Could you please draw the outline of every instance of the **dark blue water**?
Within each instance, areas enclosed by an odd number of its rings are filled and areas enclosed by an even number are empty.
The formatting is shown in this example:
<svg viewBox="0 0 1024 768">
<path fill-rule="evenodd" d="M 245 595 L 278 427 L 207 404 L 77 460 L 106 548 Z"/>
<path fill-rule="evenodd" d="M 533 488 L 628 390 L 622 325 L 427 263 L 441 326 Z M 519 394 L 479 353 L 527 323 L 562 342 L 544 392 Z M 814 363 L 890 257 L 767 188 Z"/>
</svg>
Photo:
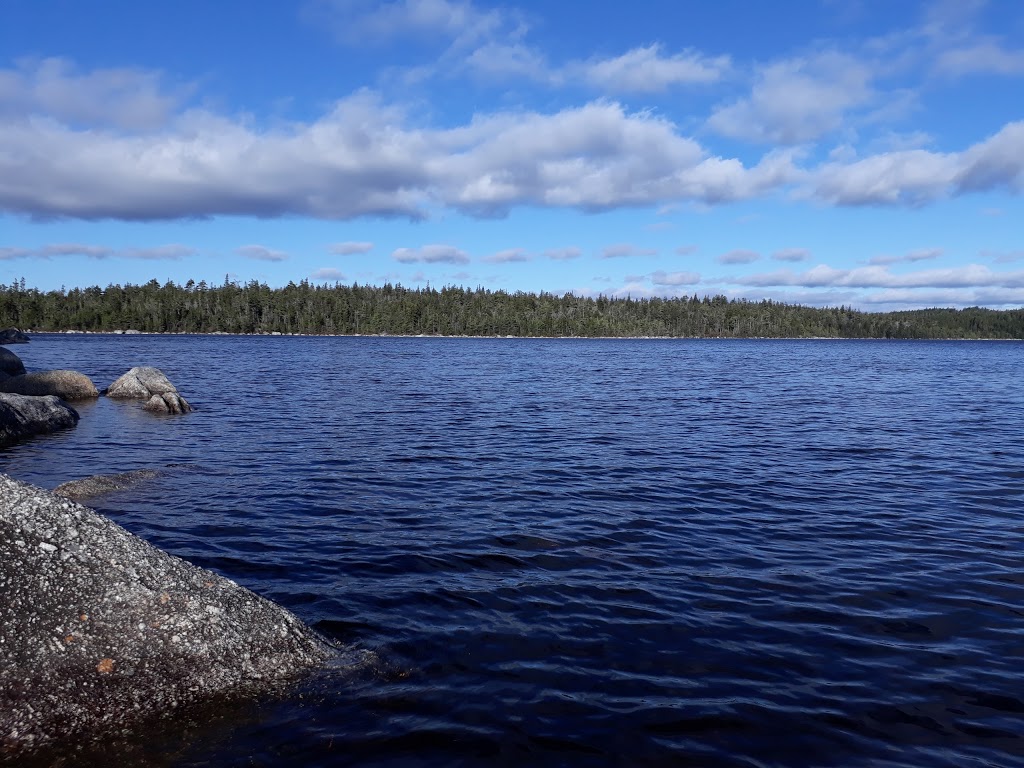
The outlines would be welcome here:
<svg viewBox="0 0 1024 768">
<path fill-rule="evenodd" d="M 64 366 L 87 372 L 102 388 L 134 364 L 162 367 L 198 410 L 186 417 L 159 417 L 105 398 L 82 406 L 78 429 L 0 451 L 0 470 L 46 487 L 85 475 L 176 465 L 162 478 L 93 505 L 137 534 L 273 598 L 350 650 L 344 662 L 271 699 L 184 719 L 179 732 L 148 734 L 135 758 L 167 765 L 427 765 L 976 766 L 1024 764 L 1024 345 L 1015 343 L 680 340 L 586 340 L 40 336 L 17 350 L 31 370 Z"/>
</svg>

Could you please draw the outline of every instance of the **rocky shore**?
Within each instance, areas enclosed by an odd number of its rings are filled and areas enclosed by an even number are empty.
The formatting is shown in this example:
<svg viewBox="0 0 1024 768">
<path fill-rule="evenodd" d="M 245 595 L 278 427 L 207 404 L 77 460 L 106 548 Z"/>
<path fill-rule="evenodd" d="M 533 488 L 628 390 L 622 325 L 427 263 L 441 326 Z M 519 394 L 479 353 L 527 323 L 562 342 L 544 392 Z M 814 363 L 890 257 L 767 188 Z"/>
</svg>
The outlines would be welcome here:
<svg viewBox="0 0 1024 768">
<path fill-rule="evenodd" d="M 159 550 L 94 511 L 71 500 L 117 490 L 154 477 L 158 472 L 145 470 L 73 481 L 52 492 L 0 475 L 0 763 L 38 757 L 56 746 L 88 750 L 130 733 L 139 724 L 175 717 L 184 708 L 211 698 L 261 693 L 325 661 L 333 653 L 329 645 L 287 610 L 218 575 Z M 0 448 L 50 432 L 75 427 L 80 415 L 65 401 L 97 397 L 101 394 L 84 374 L 69 371 L 27 372 L 19 357 L 0 346 Z M 133 368 L 103 391 L 110 397 L 143 400 L 145 409 L 171 414 L 185 414 L 193 409 L 158 368 Z M 25 343 L 13 329 L 0 332 L 1 343 Z"/>
</svg>

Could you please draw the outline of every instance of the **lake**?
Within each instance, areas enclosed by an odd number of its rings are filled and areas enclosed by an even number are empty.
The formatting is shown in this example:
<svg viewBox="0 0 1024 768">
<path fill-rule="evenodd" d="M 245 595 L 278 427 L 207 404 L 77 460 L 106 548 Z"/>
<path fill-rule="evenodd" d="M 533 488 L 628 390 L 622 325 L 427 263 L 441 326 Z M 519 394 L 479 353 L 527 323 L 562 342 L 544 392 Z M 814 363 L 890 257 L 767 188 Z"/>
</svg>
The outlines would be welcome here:
<svg viewBox="0 0 1024 768">
<path fill-rule="evenodd" d="M 70 367 L 89 374 L 101 389 L 134 364 L 159 366 L 198 410 L 188 416 L 153 416 L 131 401 L 82 403 L 78 428 L 0 450 L 0 471 L 44 487 L 92 474 L 167 467 L 165 476 L 91 505 L 135 533 L 282 604 L 346 649 L 339 663 L 267 699 L 196 710 L 172 727 L 119 744 L 110 764 L 442 766 L 481 765 L 915 766 L 1024 765 L 1024 344 L 1015 342 L 906 342 L 805 340 L 634 340 L 42 335 L 14 348 L 30 370 Z"/>
</svg>

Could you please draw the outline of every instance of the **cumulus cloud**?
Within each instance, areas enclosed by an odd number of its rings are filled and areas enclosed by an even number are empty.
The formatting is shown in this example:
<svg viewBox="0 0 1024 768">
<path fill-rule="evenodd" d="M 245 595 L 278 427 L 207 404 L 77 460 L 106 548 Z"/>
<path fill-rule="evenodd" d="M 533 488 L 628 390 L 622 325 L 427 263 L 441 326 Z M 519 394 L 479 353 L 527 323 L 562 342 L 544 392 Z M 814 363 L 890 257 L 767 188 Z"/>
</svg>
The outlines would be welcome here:
<svg viewBox="0 0 1024 768">
<path fill-rule="evenodd" d="M 64 256 L 84 256 L 96 259 L 116 258 L 146 260 L 178 260 L 198 253 L 196 249 L 179 244 L 169 244 L 160 246 L 139 248 L 135 247 L 117 249 L 103 246 L 69 243 L 59 243 L 34 248 L 0 247 L 0 260 L 27 259 L 47 259 Z"/>
<path fill-rule="evenodd" d="M 368 215 L 424 218 L 429 207 L 450 206 L 471 215 L 495 216 L 521 205 L 599 210 L 680 199 L 719 202 L 749 198 L 797 179 L 791 155 L 770 152 L 756 166 L 746 167 L 738 160 L 709 156 L 698 143 L 679 134 L 672 122 L 646 113 L 629 113 L 617 103 L 596 102 L 550 114 L 515 112 L 480 115 L 465 125 L 442 129 L 410 127 L 405 113 L 365 91 L 339 102 L 319 120 L 263 130 L 197 109 L 181 115 L 171 129 L 135 137 L 103 130 L 79 130 L 57 121 L 15 120 L 0 124 L 0 210 L 42 218 L 64 217 L 145 220 L 224 215 L 282 216 L 301 215 L 330 219 L 349 219 Z"/>
<path fill-rule="evenodd" d="M 368 253 L 374 246 L 373 242 L 350 241 L 334 243 L 329 246 L 329 252 L 338 255 L 352 255 Z"/>
<path fill-rule="evenodd" d="M 813 141 L 840 127 L 846 113 L 852 109 L 866 105 L 873 97 L 871 85 L 872 74 L 867 64 L 847 54 L 833 51 L 806 58 L 797 58 L 776 62 L 759 68 L 750 96 L 716 109 L 708 121 L 709 127 L 726 136 L 750 141 L 790 145 Z"/>
<path fill-rule="evenodd" d="M 664 91 L 676 85 L 705 84 L 719 81 L 730 68 L 730 60 L 728 56 L 710 58 L 691 50 L 672 55 L 664 55 L 660 45 L 655 44 L 644 47 L 637 47 L 615 58 L 594 59 L 570 65 L 563 76 L 571 81 L 579 78 L 593 86 L 607 92 L 651 93 Z"/>
<path fill-rule="evenodd" d="M 941 73 L 953 76 L 963 76 L 979 74 L 1016 75 L 1024 74 L 1024 50 L 1011 50 L 1004 47 L 999 40 L 990 37 L 969 42 L 961 47 L 951 47 L 941 53 L 936 60 L 936 69 Z"/>
<path fill-rule="evenodd" d="M 718 257 L 717 261 L 722 264 L 748 264 L 758 260 L 760 258 L 760 254 L 754 251 L 742 249 L 736 249 L 723 254 Z"/>
<path fill-rule="evenodd" d="M 888 152 L 862 158 L 838 155 L 816 168 L 800 169 L 796 150 L 767 152 L 755 165 L 711 154 L 669 120 L 647 112 L 630 112 L 616 102 L 598 101 L 552 113 L 516 111 L 477 115 L 463 124 L 440 128 L 416 124 L 402 108 L 382 103 L 377 95 L 363 90 L 338 102 L 316 120 L 264 127 L 197 108 L 170 116 L 159 130 L 127 132 L 101 120 L 79 126 L 73 102 L 39 115 L 18 111 L 0 117 L 0 211 L 37 218 L 117 219 L 134 221 L 238 215 L 273 217 L 292 215 L 341 220 L 367 216 L 398 216 L 416 220 L 446 206 L 472 216 L 501 216 L 518 206 L 564 207 L 590 211 L 685 202 L 715 204 L 748 199 L 790 187 L 796 194 L 837 205 L 918 205 L 948 196 L 1001 189 L 1024 190 L 1024 122 L 1010 123 L 989 138 L 961 152 L 940 153 L 919 149 Z M 75 79 L 64 73 L 65 86 L 70 89 Z"/>
<path fill-rule="evenodd" d="M 810 258 L 810 250 L 803 248 L 787 248 L 776 251 L 772 255 L 772 259 L 780 261 L 791 262 L 800 262 Z"/>
<path fill-rule="evenodd" d="M 854 161 L 826 163 L 814 172 L 811 179 L 812 194 L 823 201 L 841 205 L 921 205 L 941 198 L 969 193 L 1002 189 L 1017 192 L 1024 190 L 1024 121 L 1008 124 L 991 137 L 959 153 L 939 153 L 919 149 L 885 153 Z"/>
<path fill-rule="evenodd" d="M 432 244 L 417 248 L 400 248 L 395 250 L 392 255 L 395 260 L 404 263 L 431 263 L 465 264 L 471 261 L 467 253 L 450 245 L 438 244 Z"/>
<path fill-rule="evenodd" d="M 544 255 L 548 258 L 554 260 L 569 260 L 577 258 L 582 255 L 582 250 L 574 245 L 568 247 L 548 249 L 544 251 Z"/>
<path fill-rule="evenodd" d="M 626 243 L 620 243 L 607 246 L 601 250 L 601 258 L 605 259 L 638 256 L 649 256 L 658 254 L 656 249 L 641 248 L 632 244 Z"/>
<path fill-rule="evenodd" d="M 482 261 L 486 263 L 497 264 L 503 263 L 526 262 L 530 261 L 530 256 L 522 249 L 516 248 L 514 249 L 507 249 L 483 258 Z"/>
<path fill-rule="evenodd" d="M 60 58 L 24 59 L 13 69 L 0 69 L 0 118 L 17 118 L 28 119 L 34 116 L 61 121 L 69 125 L 113 128 L 131 131 L 144 131 L 162 128 L 191 91 L 191 87 L 181 86 L 169 91 L 164 87 L 160 73 L 127 68 L 94 70 L 84 73 L 77 71 L 73 63 Z"/>
<path fill-rule="evenodd" d="M 335 268 L 320 268 L 310 274 L 310 279 L 316 281 L 342 281 L 346 280 L 345 275 L 339 270 Z"/>
<path fill-rule="evenodd" d="M 679 246 L 674 249 L 674 253 L 681 256 L 687 256 L 696 253 L 699 249 L 697 245 L 691 245 L 685 245 Z"/>
<path fill-rule="evenodd" d="M 288 254 L 282 251 L 271 249 L 261 245 L 248 245 L 237 248 L 235 252 L 239 255 L 254 260 L 276 262 L 284 261 L 288 259 Z"/>
<path fill-rule="evenodd" d="M 652 273 L 650 277 L 652 284 L 659 286 L 670 286 L 693 285 L 699 283 L 701 278 L 699 273 L 686 271 L 666 272 L 660 270 Z"/>
</svg>

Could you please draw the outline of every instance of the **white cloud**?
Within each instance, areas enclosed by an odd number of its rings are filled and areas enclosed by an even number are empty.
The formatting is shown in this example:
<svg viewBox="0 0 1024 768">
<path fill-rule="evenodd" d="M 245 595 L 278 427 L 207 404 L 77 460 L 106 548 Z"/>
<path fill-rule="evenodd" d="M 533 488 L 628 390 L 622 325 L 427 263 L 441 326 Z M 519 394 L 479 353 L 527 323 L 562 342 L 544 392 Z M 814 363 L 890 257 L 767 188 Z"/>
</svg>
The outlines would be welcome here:
<svg viewBox="0 0 1024 768">
<path fill-rule="evenodd" d="M 1024 249 L 1009 251 L 1002 251 L 984 250 L 979 254 L 983 257 L 992 259 L 996 263 L 1013 263 L 1019 261 L 1024 260 Z"/>
<path fill-rule="evenodd" d="M 568 247 L 548 249 L 544 251 L 544 255 L 550 259 L 555 260 L 569 260 L 577 258 L 582 255 L 582 250 L 575 246 L 568 246 Z"/>
<path fill-rule="evenodd" d="M 626 243 L 620 243 L 607 246 L 603 248 L 600 255 L 603 259 L 640 256 L 649 256 L 658 254 L 656 249 L 641 248 L 632 244 Z"/>
<path fill-rule="evenodd" d="M 416 249 L 410 248 L 400 248 L 395 250 L 392 255 L 395 260 L 404 263 L 435 263 L 464 264 L 469 262 L 470 258 L 465 252 L 450 245 L 438 244 L 431 244 Z"/>
<path fill-rule="evenodd" d="M 71 62 L 57 57 L 38 60 L 22 60 L 15 69 L 0 69 L 0 118 L 28 119 L 34 116 L 61 121 L 67 124 L 106 127 L 135 131 L 159 129 L 168 122 L 173 112 L 191 91 L 191 87 L 178 87 L 168 93 L 162 86 L 162 78 L 159 73 L 134 69 L 99 69 L 84 73 L 79 73 Z"/>
<path fill-rule="evenodd" d="M 679 134 L 672 122 L 644 113 L 628 114 L 619 103 L 597 102 L 551 114 L 512 112 L 478 116 L 465 125 L 444 129 L 412 127 L 401 109 L 384 105 L 372 93 L 362 92 L 342 101 L 319 120 L 263 130 L 198 109 L 180 115 L 169 130 L 130 137 L 103 130 L 79 130 L 52 120 L 28 119 L 0 123 L 0 210 L 39 218 L 70 217 L 89 219 L 153 220 L 222 215 L 282 216 L 295 214 L 337 220 L 372 215 L 423 218 L 431 207 L 450 206 L 472 215 L 496 217 L 519 205 L 597 210 L 683 199 L 718 202 L 750 198 L 799 178 L 790 154 L 770 152 L 758 165 L 747 168 L 739 160 L 708 156 L 698 143 Z"/>
<path fill-rule="evenodd" d="M 342 281 L 346 280 L 345 275 L 339 270 L 335 268 L 320 268 L 310 274 L 310 279 L 316 281 Z"/>
<path fill-rule="evenodd" d="M 872 74 L 867 64 L 847 54 L 838 52 L 824 52 L 809 58 L 795 58 L 760 67 L 750 96 L 717 109 L 708 120 L 708 126 L 726 136 L 750 141 L 789 145 L 813 141 L 839 128 L 849 110 L 868 104 L 874 96 L 871 86 Z"/>
<path fill-rule="evenodd" d="M 548 114 L 526 110 L 477 115 L 464 124 L 440 128 L 417 125 L 404 110 L 365 90 L 340 101 L 317 120 L 261 127 L 246 118 L 229 118 L 198 108 L 172 116 L 160 130 L 126 133 L 103 121 L 81 126 L 69 117 L 74 102 L 45 114 L 10 113 L 0 120 L 0 212 L 38 218 L 115 219 L 137 221 L 230 215 L 269 217 L 293 215 L 327 219 L 350 219 L 363 216 L 396 216 L 419 219 L 446 206 L 474 216 L 501 216 L 517 206 L 568 207 L 589 211 L 684 202 L 711 204 L 743 200 L 789 188 L 794 194 L 837 205 L 916 205 L 955 195 L 1002 189 L 1024 191 L 1024 122 L 1008 123 L 993 136 L 960 152 L 939 153 L 917 148 L 858 158 L 841 155 L 815 168 L 799 169 L 796 150 L 768 152 L 752 167 L 735 158 L 713 156 L 669 120 L 646 112 L 632 113 L 616 102 L 598 101 Z M 63 73 L 65 93 L 77 80 Z"/>
<path fill-rule="evenodd" d="M 721 255 L 716 260 L 722 264 L 748 264 L 758 260 L 760 258 L 760 254 L 754 251 L 742 249 L 736 249 Z"/>
<path fill-rule="evenodd" d="M 652 273 L 650 277 L 653 284 L 660 286 L 670 286 L 693 285 L 699 283 L 701 278 L 699 273 L 684 271 L 669 272 L 669 273 L 660 270 Z"/>
<path fill-rule="evenodd" d="M 367 253 L 373 249 L 374 245 L 372 242 L 350 241 L 334 243 L 329 246 L 329 252 L 338 255 L 354 255 Z"/>
<path fill-rule="evenodd" d="M 271 249 L 261 245 L 253 245 L 241 246 L 235 250 L 237 254 L 246 258 L 263 261 L 278 262 L 283 261 L 288 259 L 288 254 L 282 251 Z"/>
<path fill-rule="evenodd" d="M 1017 75 L 1024 74 L 1024 50 L 1009 50 L 993 39 L 983 39 L 962 47 L 949 49 L 940 54 L 935 67 L 942 73 L 955 76 L 962 76 L 978 74 Z"/>
<path fill-rule="evenodd" d="M 103 246 L 69 243 L 57 243 L 34 248 L 0 247 L 0 260 L 27 259 L 47 259 L 66 256 L 84 256 L 95 259 L 118 258 L 144 260 L 177 260 L 199 253 L 193 248 L 178 244 L 169 244 L 160 246 L 140 248 L 136 247 L 117 249 Z"/>
<path fill-rule="evenodd" d="M 1014 193 L 1024 190 L 1024 121 L 1007 124 L 991 137 L 959 153 L 943 153 L 915 150 L 885 153 L 852 162 L 830 162 L 820 167 L 810 177 L 814 195 L 823 200 L 838 205 L 870 205 L 887 204 L 918 205 L 949 196 L 1006 188 Z"/>
<path fill-rule="evenodd" d="M 799 262 L 804 261 L 810 257 L 810 250 L 803 248 L 785 248 L 777 251 L 773 253 L 771 258 L 778 261 L 795 262 Z"/>
<path fill-rule="evenodd" d="M 530 256 L 522 249 L 517 248 L 513 249 L 506 249 L 481 259 L 484 263 L 498 264 L 503 263 L 526 262 L 530 261 Z"/>
<path fill-rule="evenodd" d="M 606 92 L 619 93 L 650 93 L 661 92 L 678 85 L 705 84 L 719 81 L 730 68 L 729 56 L 710 58 L 692 50 L 672 55 L 663 55 L 660 45 L 654 44 L 644 47 L 637 47 L 615 58 L 594 59 L 569 65 L 561 76 L 571 82 L 579 78 L 593 86 Z"/>
<path fill-rule="evenodd" d="M 978 287 L 1024 288 L 1024 271 L 1010 272 L 995 272 L 985 265 L 971 264 L 965 266 L 942 269 L 923 270 L 902 274 L 894 274 L 885 266 L 874 265 L 849 269 L 838 269 L 822 264 L 799 274 L 785 268 L 771 273 L 756 274 L 729 279 L 735 284 L 755 286 L 845 287 L 850 288 L 945 288 Z"/>
<path fill-rule="evenodd" d="M 674 253 L 681 256 L 687 256 L 696 253 L 699 249 L 697 245 L 690 244 L 688 245 L 679 246 L 674 249 Z"/>
<path fill-rule="evenodd" d="M 870 258 L 868 262 L 871 265 L 889 265 L 897 263 L 911 263 L 938 258 L 945 252 L 942 248 L 926 248 L 912 251 L 902 256 L 881 255 Z"/>
<path fill-rule="evenodd" d="M 340 41 L 352 44 L 376 44 L 402 38 L 415 40 L 436 39 L 464 44 L 487 38 L 514 22 L 505 12 L 498 10 L 481 10 L 468 0 L 393 0 L 389 2 L 375 2 L 371 0 L 320 0 L 309 5 L 307 13 L 313 22 L 330 24 Z"/>
</svg>

